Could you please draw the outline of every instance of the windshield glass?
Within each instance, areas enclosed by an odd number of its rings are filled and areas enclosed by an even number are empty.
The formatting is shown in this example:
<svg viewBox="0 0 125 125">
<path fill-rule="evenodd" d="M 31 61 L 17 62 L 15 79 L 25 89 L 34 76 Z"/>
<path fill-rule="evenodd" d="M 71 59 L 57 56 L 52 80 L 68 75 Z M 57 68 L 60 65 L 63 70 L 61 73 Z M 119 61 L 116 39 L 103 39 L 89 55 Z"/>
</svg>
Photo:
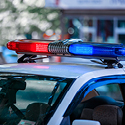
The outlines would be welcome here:
<svg viewBox="0 0 125 125">
<path fill-rule="evenodd" d="M 45 117 L 48 121 L 49 118 L 46 118 L 47 114 L 50 118 L 51 117 L 58 105 L 61 100 L 71 84 L 72 83 L 73 79 L 62 78 L 56 77 L 44 76 L 32 75 L 12 74 L 1 74 L 0 77 L 0 90 L 1 88 L 0 95 L 0 124 L 15 124 L 19 123 L 21 119 L 24 119 L 29 120 L 35 122 L 37 121 L 40 115 L 44 118 L 41 119 L 40 117 L 41 122 L 43 122 Z"/>
</svg>

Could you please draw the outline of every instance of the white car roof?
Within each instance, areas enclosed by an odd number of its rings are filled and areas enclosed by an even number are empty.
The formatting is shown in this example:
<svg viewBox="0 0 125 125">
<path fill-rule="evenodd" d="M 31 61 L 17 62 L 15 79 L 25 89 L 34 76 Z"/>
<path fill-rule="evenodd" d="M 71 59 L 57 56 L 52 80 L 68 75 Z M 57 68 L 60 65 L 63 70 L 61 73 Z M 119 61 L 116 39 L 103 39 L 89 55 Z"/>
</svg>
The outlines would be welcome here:
<svg viewBox="0 0 125 125">
<path fill-rule="evenodd" d="M 73 78 L 77 78 L 84 74 L 88 72 L 90 72 L 103 69 L 106 70 L 104 67 L 104 66 L 94 63 L 91 62 L 87 63 L 89 62 L 85 62 L 82 64 L 60 63 L 22 63 L 8 64 L 0 65 L 0 72 L 15 73 L 20 73 L 31 74 L 40 75 L 53 76 L 58 77 Z"/>
</svg>

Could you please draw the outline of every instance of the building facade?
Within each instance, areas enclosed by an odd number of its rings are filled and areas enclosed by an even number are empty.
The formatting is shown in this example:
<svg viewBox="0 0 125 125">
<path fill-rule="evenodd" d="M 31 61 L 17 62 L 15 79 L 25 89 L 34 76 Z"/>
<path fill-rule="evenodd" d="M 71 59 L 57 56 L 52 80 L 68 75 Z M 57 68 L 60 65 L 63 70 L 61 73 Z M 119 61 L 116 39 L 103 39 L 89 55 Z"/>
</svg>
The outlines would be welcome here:
<svg viewBox="0 0 125 125">
<path fill-rule="evenodd" d="M 80 38 L 84 40 L 84 41 L 97 42 L 119 43 L 121 43 L 125 44 L 125 0 L 74 0 L 70 1 L 64 0 L 46 0 L 46 7 L 50 7 L 60 9 L 61 11 L 61 25 L 62 35 L 62 39 L 67 38 Z"/>
</svg>

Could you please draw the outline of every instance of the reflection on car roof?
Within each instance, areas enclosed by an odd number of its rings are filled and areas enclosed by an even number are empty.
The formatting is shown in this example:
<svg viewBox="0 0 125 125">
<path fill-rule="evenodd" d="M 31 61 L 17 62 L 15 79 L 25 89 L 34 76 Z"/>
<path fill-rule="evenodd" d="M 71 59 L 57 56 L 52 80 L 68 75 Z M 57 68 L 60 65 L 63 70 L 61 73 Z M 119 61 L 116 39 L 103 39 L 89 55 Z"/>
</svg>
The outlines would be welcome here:
<svg viewBox="0 0 125 125">
<path fill-rule="evenodd" d="M 90 64 L 89 66 L 87 62 L 84 64 L 77 64 L 61 63 L 32 63 L 28 64 L 30 63 L 18 64 L 10 64 L 0 65 L 0 72 L 17 73 L 21 73 L 34 74 L 50 76 L 62 77 L 69 78 L 76 78 L 88 72 L 90 72 L 101 69 L 104 69 L 104 67 L 100 65 L 96 65 L 91 63 Z"/>
</svg>

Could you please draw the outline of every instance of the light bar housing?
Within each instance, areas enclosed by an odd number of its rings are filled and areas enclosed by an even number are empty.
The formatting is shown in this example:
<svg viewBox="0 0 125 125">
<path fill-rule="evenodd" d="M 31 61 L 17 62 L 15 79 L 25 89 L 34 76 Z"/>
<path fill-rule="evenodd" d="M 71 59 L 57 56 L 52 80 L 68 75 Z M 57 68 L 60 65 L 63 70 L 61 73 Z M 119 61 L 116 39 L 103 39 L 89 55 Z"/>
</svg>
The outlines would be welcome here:
<svg viewBox="0 0 125 125">
<path fill-rule="evenodd" d="M 80 39 L 69 39 L 53 41 L 54 40 L 31 40 L 24 39 L 20 40 L 17 40 L 11 41 L 7 43 L 7 47 L 8 49 L 16 51 L 18 53 L 28 54 L 41 55 L 59 56 L 69 56 L 87 58 L 96 58 L 100 59 L 105 58 L 103 59 L 108 59 L 115 60 L 113 59 L 121 60 L 125 60 L 125 46 L 122 44 L 112 44 L 104 43 L 84 42 Z"/>
</svg>

